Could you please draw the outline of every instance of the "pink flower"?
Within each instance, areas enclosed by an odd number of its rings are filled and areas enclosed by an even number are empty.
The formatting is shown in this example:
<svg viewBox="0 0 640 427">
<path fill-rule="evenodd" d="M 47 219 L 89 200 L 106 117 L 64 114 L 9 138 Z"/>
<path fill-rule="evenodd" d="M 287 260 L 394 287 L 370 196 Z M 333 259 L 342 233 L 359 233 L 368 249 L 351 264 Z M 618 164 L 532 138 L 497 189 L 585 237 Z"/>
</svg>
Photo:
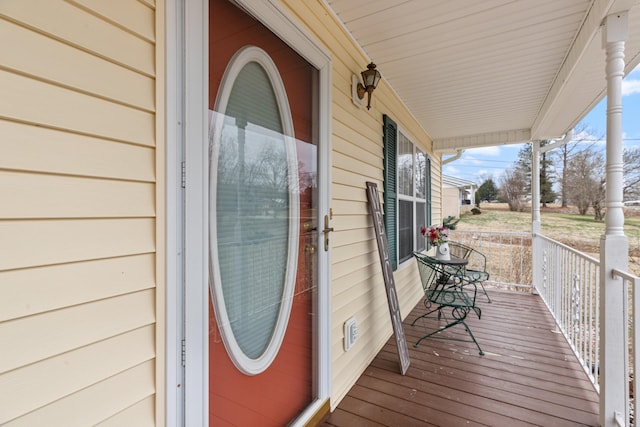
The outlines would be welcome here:
<svg viewBox="0 0 640 427">
<path fill-rule="evenodd" d="M 430 241 L 433 245 L 438 245 L 444 243 L 448 241 L 448 228 L 443 226 L 433 226 L 429 228 L 423 227 L 421 229 L 421 234 L 426 238 L 428 237 Z"/>
</svg>

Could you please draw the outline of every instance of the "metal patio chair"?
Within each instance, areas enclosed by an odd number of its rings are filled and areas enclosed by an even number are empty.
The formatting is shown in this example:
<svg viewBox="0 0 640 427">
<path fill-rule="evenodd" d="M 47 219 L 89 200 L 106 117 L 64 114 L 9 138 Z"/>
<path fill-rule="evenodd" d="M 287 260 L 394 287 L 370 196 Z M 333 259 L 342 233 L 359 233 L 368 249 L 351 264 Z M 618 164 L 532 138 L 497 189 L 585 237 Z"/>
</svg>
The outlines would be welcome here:
<svg viewBox="0 0 640 427">
<path fill-rule="evenodd" d="M 475 343 L 481 355 L 485 355 L 465 320 L 469 312 L 473 310 L 480 320 L 481 316 L 481 309 L 476 304 L 477 287 L 475 283 L 468 283 L 464 276 L 446 268 L 443 264 L 436 259 L 418 252 L 414 252 L 425 296 L 424 302 L 427 312 L 414 320 L 410 326 L 414 326 L 419 319 L 436 317 L 439 321 L 444 320 L 446 324 L 420 338 L 413 346 L 418 347 L 421 341 L 428 337 Z M 459 324 L 463 325 L 471 340 L 441 336 L 437 336 L 443 331 Z M 473 289 L 472 293 L 464 288 Z M 450 310 L 450 314 L 446 313 Z"/>
<path fill-rule="evenodd" d="M 466 245 L 453 241 L 449 241 L 450 254 L 456 257 L 465 259 L 469 261 L 463 273 L 467 282 L 479 285 L 489 303 L 491 303 L 491 299 L 487 293 L 483 283 L 488 280 L 490 276 L 487 270 L 486 265 L 487 263 L 485 255 L 479 251 Z"/>
</svg>

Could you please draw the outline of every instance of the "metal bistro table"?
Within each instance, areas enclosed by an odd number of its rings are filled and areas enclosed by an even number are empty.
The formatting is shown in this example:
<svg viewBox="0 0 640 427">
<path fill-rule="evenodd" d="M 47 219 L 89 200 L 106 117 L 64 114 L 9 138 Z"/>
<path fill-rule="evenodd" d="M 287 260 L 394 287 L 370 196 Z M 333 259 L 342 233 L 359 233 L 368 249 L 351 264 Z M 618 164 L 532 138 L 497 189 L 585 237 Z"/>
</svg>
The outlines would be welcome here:
<svg viewBox="0 0 640 427">
<path fill-rule="evenodd" d="M 434 259 L 443 264 L 447 266 L 451 266 L 456 267 L 460 269 L 467 265 L 469 261 L 468 260 L 468 259 L 456 257 L 452 255 L 451 255 L 449 260 L 447 260 L 435 258 Z"/>
<path fill-rule="evenodd" d="M 443 265 L 443 272 L 438 279 L 438 283 L 447 283 L 453 279 L 455 285 L 462 285 L 462 283 L 455 283 L 456 281 L 460 282 L 465 268 L 468 263 L 468 259 L 451 256 L 449 260 L 433 258 L 435 261 Z"/>
</svg>

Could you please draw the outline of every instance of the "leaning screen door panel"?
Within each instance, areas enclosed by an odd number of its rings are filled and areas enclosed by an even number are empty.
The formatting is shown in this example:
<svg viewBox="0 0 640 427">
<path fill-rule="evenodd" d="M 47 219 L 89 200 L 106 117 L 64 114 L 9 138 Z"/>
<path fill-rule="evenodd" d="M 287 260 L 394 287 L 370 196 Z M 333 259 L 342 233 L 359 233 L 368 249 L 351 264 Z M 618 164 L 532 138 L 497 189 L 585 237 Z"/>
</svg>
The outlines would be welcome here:
<svg viewBox="0 0 640 427">
<path fill-rule="evenodd" d="M 210 181 L 210 246 L 211 287 L 210 342 L 210 425 L 285 425 L 303 411 L 315 398 L 315 331 L 314 327 L 317 244 L 317 154 L 314 131 L 317 71 L 266 28 L 227 1 L 211 0 L 210 5 Z"/>
</svg>

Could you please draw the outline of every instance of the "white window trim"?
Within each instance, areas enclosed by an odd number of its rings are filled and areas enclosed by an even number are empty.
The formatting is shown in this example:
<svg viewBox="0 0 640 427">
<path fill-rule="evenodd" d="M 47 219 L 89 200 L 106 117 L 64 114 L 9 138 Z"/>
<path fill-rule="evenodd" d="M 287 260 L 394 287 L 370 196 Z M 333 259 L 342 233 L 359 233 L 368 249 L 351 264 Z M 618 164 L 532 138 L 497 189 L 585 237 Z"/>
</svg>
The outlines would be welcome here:
<svg viewBox="0 0 640 427">
<path fill-rule="evenodd" d="M 416 202 L 423 201 L 427 210 L 427 198 L 421 199 L 416 196 L 416 192 L 415 171 L 417 151 L 421 151 L 427 158 L 430 158 L 428 152 L 418 145 L 417 140 L 413 136 L 398 125 L 397 127 L 396 152 L 396 161 L 398 161 L 399 155 L 397 151 L 400 145 L 400 137 L 401 133 L 413 146 L 412 160 L 412 189 L 413 195 L 409 196 L 401 193 L 399 187 L 396 191 L 398 201 L 396 219 L 396 233 L 398 269 L 412 262 L 412 257 L 400 262 L 400 218 L 399 211 L 400 207 L 399 200 L 412 201 L 413 219 L 413 229 L 417 230 Z M 416 250 L 419 236 L 414 233 L 413 246 L 413 250 Z M 399 186 L 398 178 L 396 175 L 396 181 Z M 396 174 L 399 170 L 399 167 L 396 167 Z M 426 189 L 426 191 L 431 191 L 431 189 Z M 430 223 L 425 225 L 429 227 Z"/>
</svg>

